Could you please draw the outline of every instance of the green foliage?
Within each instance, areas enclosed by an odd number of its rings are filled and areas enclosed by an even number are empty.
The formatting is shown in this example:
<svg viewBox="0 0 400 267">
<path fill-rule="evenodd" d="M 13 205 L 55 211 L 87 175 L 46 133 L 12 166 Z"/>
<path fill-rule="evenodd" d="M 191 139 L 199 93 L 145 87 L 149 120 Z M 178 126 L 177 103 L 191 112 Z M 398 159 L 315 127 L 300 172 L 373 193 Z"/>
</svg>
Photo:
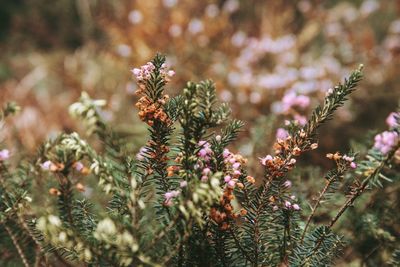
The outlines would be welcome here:
<svg viewBox="0 0 400 267">
<path fill-rule="evenodd" d="M 316 132 L 321 124 L 332 118 L 334 111 L 342 105 L 361 79 L 361 68 L 353 72 L 343 84 L 339 84 L 326 98 L 323 105 L 316 108 L 306 126 L 290 125 L 290 136 L 274 145 L 275 154 L 261 159 L 264 175 L 258 180 L 249 175 L 246 167 L 247 159 L 227 149 L 234 142 L 244 124 L 240 120 L 230 119 L 230 111 L 227 105 L 218 103 L 214 84 L 210 81 L 196 83 L 189 82 L 181 95 L 170 98 L 164 92 L 169 79 L 164 57 L 158 54 L 152 62 L 134 71 L 138 79 L 140 99 L 138 103 L 140 119 L 148 125 L 149 139 L 134 159 L 125 142 L 101 117 L 101 109 L 106 103 L 101 100 L 93 100 L 85 93 L 70 109 L 71 114 L 85 124 L 97 147 L 76 133 L 67 134 L 63 133 L 43 144 L 34 160 L 18 162 L 11 170 L 7 159 L 0 162 L 0 246 L 10 257 L 2 256 L 0 263 L 11 265 L 18 262 L 26 266 L 161 266 L 331 266 L 345 247 L 344 238 L 334 232 L 334 225 L 349 207 L 372 185 L 384 186 L 383 180 L 389 181 L 397 176 L 392 171 L 395 154 L 400 144 L 395 145 L 386 156 L 374 149 L 370 150 L 354 173 L 354 152 L 343 155 L 337 153 L 329 156 L 337 165 L 324 176 L 324 187 L 310 203 L 311 211 L 301 209 L 297 203 L 305 202 L 305 196 L 294 197 L 289 177 L 299 155 L 317 147 Z M 345 202 L 327 225 L 314 220 L 319 207 L 336 209 L 329 201 L 350 184 Z M 365 229 L 375 237 L 396 243 L 389 231 L 377 231 L 379 224 L 372 218 L 366 218 Z M 38 211 L 28 205 L 37 190 L 50 192 L 49 201 L 44 202 L 46 210 Z M 88 184 L 92 181 L 98 185 L 102 199 L 91 197 Z M 14 105 L 8 105 L 1 114 L 3 118 L 17 110 Z M 394 253 L 392 264 L 398 264 L 398 254 Z"/>
</svg>

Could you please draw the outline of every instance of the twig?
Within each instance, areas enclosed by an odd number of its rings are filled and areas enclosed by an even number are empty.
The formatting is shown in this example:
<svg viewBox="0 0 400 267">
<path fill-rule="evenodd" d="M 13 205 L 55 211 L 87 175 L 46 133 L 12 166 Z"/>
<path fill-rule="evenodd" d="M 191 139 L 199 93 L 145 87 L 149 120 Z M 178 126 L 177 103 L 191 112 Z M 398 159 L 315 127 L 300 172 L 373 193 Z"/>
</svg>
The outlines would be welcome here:
<svg viewBox="0 0 400 267">
<path fill-rule="evenodd" d="M 18 243 L 17 239 L 12 232 L 10 228 L 6 225 L 4 225 L 4 227 L 6 231 L 10 237 L 15 247 L 16 248 L 19 255 L 25 267 L 30 267 L 30 266 L 23 251 Z"/>
</svg>

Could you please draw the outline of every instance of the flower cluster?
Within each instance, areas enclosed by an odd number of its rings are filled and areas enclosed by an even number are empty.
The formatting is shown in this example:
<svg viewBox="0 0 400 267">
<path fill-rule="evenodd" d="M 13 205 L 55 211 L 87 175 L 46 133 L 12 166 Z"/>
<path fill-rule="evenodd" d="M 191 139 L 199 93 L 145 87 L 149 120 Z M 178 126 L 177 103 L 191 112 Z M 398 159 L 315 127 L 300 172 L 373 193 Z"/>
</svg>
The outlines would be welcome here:
<svg viewBox="0 0 400 267">
<path fill-rule="evenodd" d="M 153 126 L 155 121 L 158 121 L 167 124 L 172 124 L 170 119 L 164 110 L 163 107 L 168 100 L 169 96 L 165 94 L 157 98 L 159 99 L 151 99 L 148 94 L 145 93 L 146 87 L 147 82 L 152 78 L 152 75 L 156 75 L 157 67 L 151 62 L 149 62 L 139 68 L 134 68 L 132 72 L 136 78 L 139 87 L 135 94 L 143 96 L 136 102 L 136 106 L 139 110 L 138 114 L 141 120 L 145 122 L 150 126 Z M 166 84 L 175 73 L 173 70 L 168 70 L 167 66 L 164 62 L 158 70 L 158 74 Z"/>
<path fill-rule="evenodd" d="M 399 112 L 393 112 L 389 114 L 390 115 L 386 118 L 386 122 L 390 129 L 389 131 L 385 131 L 375 136 L 374 141 L 375 139 L 374 148 L 376 149 L 385 155 L 400 141 L 399 133 L 394 129 L 399 126 L 400 114 Z"/>
<path fill-rule="evenodd" d="M 165 201 L 164 202 L 165 207 L 166 206 L 172 206 L 173 204 L 173 199 L 179 196 L 181 192 L 178 190 L 175 190 L 167 192 L 164 194 Z"/>
<path fill-rule="evenodd" d="M 135 68 L 131 70 L 131 71 L 135 77 L 141 89 L 144 89 L 147 81 L 151 78 L 152 73 L 154 72 L 156 68 L 152 62 L 147 62 L 147 63 L 139 68 Z M 164 62 L 159 70 L 159 71 L 162 78 L 165 82 L 169 82 L 171 77 L 175 76 L 175 71 L 171 70 L 169 70 L 167 66 Z"/>
<path fill-rule="evenodd" d="M 274 156 L 268 155 L 260 159 L 260 163 L 264 166 L 265 166 L 268 171 L 269 174 L 276 177 L 281 177 L 284 173 L 282 167 L 285 165 L 286 168 L 289 169 L 293 168 L 297 160 L 293 158 L 288 161 L 290 162 L 285 163 L 285 162 L 281 157 L 277 156 Z"/>
<path fill-rule="evenodd" d="M 47 160 L 40 165 L 43 170 L 50 171 L 54 172 L 63 170 L 65 166 L 61 163 L 53 163 L 52 161 L 48 160 Z"/>
<path fill-rule="evenodd" d="M 153 63 L 151 62 L 147 62 L 147 63 L 139 68 L 135 68 L 131 70 L 131 71 L 137 80 L 139 87 L 144 88 L 146 83 L 151 77 L 152 72 L 155 70 L 155 67 Z"/>
<path fill-rule="evenodd" d="M 354 156 L 344 155 L 342 155 L 338 152 L 334 153 L 329 153 L 325 156 L 329 159 L 337 161 L 342 160 L 346 161 L 348 165 L 349 166 L 354 169 L 358 168 L 357 167 L 357 165 L 354 161 Z"/>
<path fill-rule="evenodd" d="M 163 106 L 168 99 L 169 99 L 169 95 L 165 95 L 160 99 L 156 101 L 158 102 L 154 102 L 147 96 L 145 95 L 140 98 L 136 104 L 136 106 L 139 110 L 138 114 L 140 119 L 145 122 L 150 126 L 153 126 L 155 121 L 158 121 L 166 124 L 170 124 L 171 122 L 170 118 L 168 116 L 163 109 Z"/>
<path fill-rule="evenodd" d="M 397 132 L 393 131 L 385 131 L 375 136 L 375 141 L 374 148 L 380 151 L 384 155 L 388 153 L 399 141 L 399 135 Z"/>
<path fill-rule="evenodd" d="M 201 181 L 205 182 L 208 181 L 209 177 L 211 174 L 211 170 L 209 165 L 211 158 L 214 154 L 214 152 L 212 151 L 210 143 L 206 141 L 199 141 L 198 145 L 200 146 L 200 150 L 197 154 L 200 160 L 197 165 L 195 166 L 201 170 Z"/>
<path fill-rule="evenodd" d="M 295 203 L 293 205 L 290 201 L 286 200 L 284 202 L 284 206 L 285 208 L 290 210 L 291 209 L 297 211 L 301 209 L 299 205 Z M 291 200 L 295 200 L 296 199 L 294 195 L 290 196 Z M 273 209 L 276 210 L 275 206 L 274 205 Z"/>
<path fill-rule="evenodd" d="M 0 150 L 0 161 L 3 161 L 9 158 L 10 157 L 10 153 L 8 149 L 4 149 Z"/>
<path fill-rule="evenodd" d="M 224 192 L 221 197 L 220 202 L 218 206 L 213 206 L 210 211 L 210 218 L 218 225 L 221 230 L 225 230 L 229 229 L 230 225 L 229 226 L 229 221 L 238 217 L 238 215 L 234 213 L 233 207 L 231 203 L 232 200 L 234 199 L 233 188 L 229 186 L 224 187 Z"/>
<path fill-rule="evenodd" d="M 233 188 L 237 185 L 240 188 L 244 187 L 242 183 L 238 182 L 238 178 L 242 175 L 242 171 L 241 168 L 247 163 L 247 159 L 245 159 L 242 155 L 238 154 L 231 153 L 228 149 L 224 149 L 223 154 L 224 161 L 226 170 L 225 171 L 224 181 L 227 185 L 229 187 Z"/>
</svg>

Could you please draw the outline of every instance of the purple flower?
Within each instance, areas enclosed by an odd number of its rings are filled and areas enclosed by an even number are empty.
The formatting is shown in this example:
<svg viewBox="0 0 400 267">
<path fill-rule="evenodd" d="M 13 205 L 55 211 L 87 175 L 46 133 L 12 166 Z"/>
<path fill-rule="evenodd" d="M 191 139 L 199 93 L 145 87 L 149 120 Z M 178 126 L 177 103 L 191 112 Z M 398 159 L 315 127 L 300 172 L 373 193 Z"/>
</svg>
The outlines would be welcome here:
<svg viewBox="0 0 400 267">
<path fill-rule="evenodd" d="M 147 148 L 145 147 L 141 147 L 139 151 L 140 152 L 136 154 L 136 156 L 137 160 L 141 161 L 144 160 L 145 156 L 146 151 L 147 153 Z"/>
<path fill-rule="evenodd" d="M 235 170 L 239 169 L 241 164 L 238 162 L 237 162 L 232 165 L 233 169 L 237 169 Z"/>
<path fill-rule="evenodd" d="M 8 149 L 2 149 L 4 150 L 0 150 L 0 161 L 2 161 L 8 159 L 10 157 L 10 153 Z"/>
<path fill-rule="evenodd" d="M 288 131 L 287 131 L 283 128 L 278 128 L 276 134 L 276 138 L 279 139 L 283 140 L 287 138 L 289 135 Z"/>
<path fill-rule="evenodd" d="M 268 155 L 263 158 L 260 158 L 260 161 L 263 166 L 266 166 L 267 162 L 272 160 L 273 159 L 271 155 Z"/>
<path fill-rule="evenodd" d="M 223 154 L 224 159 L 228 158 L 231 154 L 231 153 L 228 149 L 224 149 Z"/>
<path fill-rule="evenodd" d="M 356 169 L 357 168 L 357 164 L 355 162 L 351 162 L 350 165 L 351 168 Z"/>
<path fill-rule="evenodd" d="M 206 167 L 206 168 L 203 169 L 202 173 L 203 175 L 207 175 L 212 171 L 210 169 Z"/>
<path fill-rule="evenodd" d="M 292 182 L 290 180 L 286 180 L 283 184 L 284 187 L 289 188 L 292 186 Z"/>
<path fill-rule="evenodd" d="M 187 181 L 181 181 L 180 184 L 181 189 L 182 188 L 187 186 L 188 182 L 187 184 Z"/>
<path fill-rule="evenodd" d="M 375 141 L 374 148 L 378 150 L 383 154 L 385 155 L 386 154 L 396 145 L 399 140 L 399 138 L 398 133 L 397 133 L 393 131 L 386 131 L 382 133 L 375 136 Z"/>
<path fill-rule="evenodd" d="M 233 174 L 236 176 L 242 175 L 240 174 L 242 173 L 238 170 L 234 170 Z"/>
<path fill-rule="evenodd" d="M 174 197 L 174 193 L 172 191 L 170 192 L 166 192 L 164 195 L 166 200 L 170 199 Z"/>
<path fill-rule="evenodd" d="M 231 179 L 231 176 L 230 175 L 226 175 L 224 178 L 224 180 L 227 184 Z"/>
<path fill-rule="evenodd" d="M 81 162 L 77 161 L 79 162 L 76 162 L 74 166 L 77 171 L 81 171 L 84 167 L 84 166 Z"/>
<path fill-rule="evenodd" d="M 50 169 L 53 165 L 53 163 L 49 160 L 45 161 L 45 162 L 41 164 L 41 168 L 44 170 L 50 170 Z"/>
<path fill-rule="evenodd" d="M 297 210 L 297 211 L 301 209 L 299 205 L 297 204 L 293 204 L 292 208 L 295 210 Z"/>
<path fill-rule="evenodd" d="M 198 153 L 199 156 L 203 158 L 205 158 L 207 156 L 207 152 L 206 149 L 201 149 Z"/>
<path fill-rule="evenodd" d="M 386 121 L 387 125 L 391 128 L 395 128 L 394 127 L 398 126 L 398 122 L 396 118 L 400 118 L 400 113 L 398 112 L 392 112 L 392 114 L 391 112 L 387 118 L 386 117 Z"/>
<path fill-rule="evenodd" d="M 230 187 L 234 187 L 236 183 L 234 180 L 230 180 L 228 183 L 229 188 Z"/>
</svg>

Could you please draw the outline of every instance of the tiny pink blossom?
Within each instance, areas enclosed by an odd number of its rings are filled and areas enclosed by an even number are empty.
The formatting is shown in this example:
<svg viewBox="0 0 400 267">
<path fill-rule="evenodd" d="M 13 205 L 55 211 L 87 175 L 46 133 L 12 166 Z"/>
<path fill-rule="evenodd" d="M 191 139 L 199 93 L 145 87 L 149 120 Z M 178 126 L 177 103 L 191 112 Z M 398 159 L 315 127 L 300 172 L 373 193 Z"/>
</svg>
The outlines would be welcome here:
<svg viewBox="0 0 400 267">
<path fill-rule="evenodd" d="M 286 180 L 283 184 L 284 187 L 289 188 L 292 186 L 292 182 L 290 180 Z"/>
<path fill-rule="evenodd" d="M 175 71 L 171 70 L 170 69 L 167 73 L 169 77 L 171 77 L 175 75 Z"/>
<path fill-rule="evenodd" d="M 208 180 L 208 176 L 203 175 L 201 178 L 202 183 L 203 182 L 207 182 Z"/>
<path fill-rule="evenodd" d="M 164 195 L 165 199 L 168 199 L 166 200 L 173 198 L 174 196 L 174 194 L 171 190 L 171 192 L 166 192 Z"/>
<path fill-rule="evenodd" d="M 231 153 L 230 152 L 228 149 L 224 149 L 223 154 L 223 156 L 225 159 L 229 157 Z"/>
<path fill-rule="evenodd" d="M 263 158 L 260 158 L 260 161 L 262 165 L 266 166 L 267 162 L 272 160 L 273 159 L 271 155 L 268 155 Z"/>
<path fill-rule="evenodd" d="M 216 141 L 220 142 L 222 138 L 221 135 L 218 135 L 215 137 Z"/>
<path fill-rule="evenodd" d="M 398 133 L 393 131 L 386 131 L 382 133 L 375 136 L 375 141 L 374 148 L 378 149 L 382 154 L 386 154 L 395 146 L 399 139 Z"/>
<path fill-rule="evenodd" d="M 41 164 L 41 168 L 44 170 L 50 170 L 51 166 L 53 166 L 53 163 L 49 160 Z"/>
<path fill-rule="evenodd" d="M 293 204 L 292 208 L 295 210 L 297 210 L 297 211 L 301 209 L 299 205 L 297 204 Z"/>
<path fill-rule="evenodd" d="M 198 153 L 199 156 L 204 158 L 205 157 L 207 156 L 207 152 L 206 149 L 201 149 Z"/>
<path fill-rule="evenodd" d="M 230 175 L 226 175 L 224 178 L 224 180 L 227 184 L 231 179 L 231 176 Z"/>
<path fill-rule="evenodd" d="M 287 138 L 289 135 L 288 131 L 287 131 L 283 128 L 278 128 L 276 134 L 276 138 L 279 139 L 283 140 Z"/>
<path fill-rule="evenodd" d="M 76 167 L 74 168 L 78 171 L 81 171 L 84 167 L 84 166 L 81 162 L 77 161 L 79 162 L 76 162 L 74 166 Z"/>
<path fill-rule="evenodd" d="M 2 149 L 4 150 L 0 150 L 0 161 L 2 161 L 8 159 L 10 157 L 10 153 L 8 149 Z"/>
<path fill-rule="evenodd" d="M 392 128 L 396 127 L 398 124 L 398 122 L 396 118 L 400 118 L 400 113 L 398 112 L 392 112 L 392 114 L 391 112 L 387 118 L 386 117 L 386 122 L 389 127 Z"/>
<path fill-rule="evenodd" d="M 188 183 L 186 182 L 188 181 L 181 181 L 180 184 L 181 189 L 182 188 L 186 187 Z"/>
<path fill-rule="evenodd" d="M 230 187 L 234 187 L 236 183 L 234 180 L 230 180 L 228 183 L 229 188 Z"/>
<path fill-rule="evenodd" d="M 351 162 L 350 165 L 351 168 L 356 169 L 357 168 L 357 164 L 355 162 Z"/>
<path fill-rule="evenodd" d="M 237 162 L 232 165 L 233 169 L 239 169 L 241 164 Z"/>
<path fill-rule="evenodd" d="M 202 172 L 203 175 L 207 175 L 212 171 L 208 168 L 204 168 Z"/>
<path fill-rule="evenodd" d="M 242 175 L 240 174 L 242 173 L 238 170 L 234 170 L 233 174 L 236 176 Z"/>
<path fill-rule="evenodd" d="M 292 204 L 288 201 L 285 201 L 284 204 L 286 208 L 291 208 Z"/>
</svg>

